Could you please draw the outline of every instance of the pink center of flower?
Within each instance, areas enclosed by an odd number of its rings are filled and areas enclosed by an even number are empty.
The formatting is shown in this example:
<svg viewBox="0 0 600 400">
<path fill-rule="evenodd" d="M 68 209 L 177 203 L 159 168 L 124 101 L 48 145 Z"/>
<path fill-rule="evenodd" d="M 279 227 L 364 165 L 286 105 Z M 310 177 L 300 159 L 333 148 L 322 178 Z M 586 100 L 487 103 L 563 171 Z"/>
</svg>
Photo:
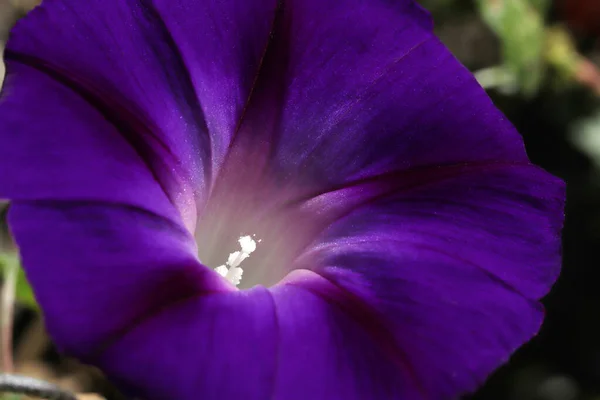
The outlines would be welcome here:
<svg viewBox="0 0 600 400">
<path fill-rule="evenodd" d="M 301 193 L 289 180 L 276 180 L 275 175 L 257 167 L 256 156 L 253 161 L 229 159 L 228 169 L 222 172 L 211 190 L 207 203 L 199 207 L 199 219 L 196 225 L 195 236 L 198 246 L 199 259 L 206 266 L 213 269 L 231 283 L 243 290 L 258 285 L 269 287 L 276 284 L 297 267 L 295 261 L 314 240 L 324 225 L 321 217 L 312 210 L 304 209 Z"/>
<path fill-rule="evenodd" d="M 310 244 L 314 240 L 316 231 L 320 225 L 313 214 L 293 205 L 284 205 L 280 202 L 258 201 L 258 190 L 257 197 L 246 202 L 237 203 L 235 199 L 245 198 L 232 195 L 213 202 L 205 209 L 202 217 L 197 226 L 196 235 L 200 261 L 208 267 L 213 269 L 231 283 L 242 289 L 250 288 L 256 285 L 271 286 L 283 279 L 288 273 L 297 268 L 295 262 L 298 257 Z"/>
</svg>

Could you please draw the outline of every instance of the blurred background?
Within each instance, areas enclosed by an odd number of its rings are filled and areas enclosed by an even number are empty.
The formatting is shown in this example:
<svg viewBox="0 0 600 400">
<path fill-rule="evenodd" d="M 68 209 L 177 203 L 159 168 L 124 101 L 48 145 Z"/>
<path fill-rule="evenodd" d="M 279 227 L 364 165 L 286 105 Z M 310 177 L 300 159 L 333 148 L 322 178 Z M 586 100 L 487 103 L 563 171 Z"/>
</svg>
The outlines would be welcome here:
<svg viewBox="0 0 600 400">
<path fill-rule="evenodd" d="M 468 399 L 475 400 L 600 400 L 600 0 L 419 0 L 434 15 L 437 33 L 457 57 L 472 71 L 494 100 L 523 135 L 531 160 L 568 182 L 567 218 L 564 233 L 564 261 L 562 275 L 550 295 L 545 299 L 547 319 L 540 335 L 517 352 L 509 364 L 497 371 L 480 391 Z M 12 336 L 0 335 L 1 361 L 4 369 L 12 362 L 6 356 L 7 348 L 14 354 L 13 369 L 20 373 L 49 380 L 78 392 L 96 392 L 111 400 L 121 398 L 96 371 L 59 356 L 47 338 L 33 297 L 18 264 L 3 221 L 5 205 L 0 203 L 0 263 L 8 289 L 16 279 L 16 306 L 14 310 L 0 308 L 0 326 L 4 331 L 12 325 Z M 37 0 L 0 0 L 0 48 L 15 20 L 36 4 Z M 1 295 L 10 300 L 12 291 L 5 289 Z M 0 66 L 0 80 L 5 70 Z"/>
</svg>

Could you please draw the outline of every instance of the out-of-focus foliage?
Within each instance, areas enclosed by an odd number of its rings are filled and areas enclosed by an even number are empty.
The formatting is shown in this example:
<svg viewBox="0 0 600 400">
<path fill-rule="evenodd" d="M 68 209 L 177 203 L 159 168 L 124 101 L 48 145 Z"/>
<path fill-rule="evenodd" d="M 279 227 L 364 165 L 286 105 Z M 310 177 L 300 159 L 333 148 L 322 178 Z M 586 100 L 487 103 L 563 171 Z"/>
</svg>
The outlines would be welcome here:
<svg viewBox="0 0 600 400">
<path fill-rule="evenodd" d="M 28 282 L 23 269 L 19 267 L 18 274 L 16 290 L 16 294 L 17 300 L 28 306 L 33 308 L 38 309 L 37 303 L 31 287 Z"/>
<path fill-rule="evenodd" d="M 3 53 L 6 40 L 8 37 L 10 29 L 17 19 L 24 15 L 40 3 L 40 0 L 0 0 L 0 55 Z M 3 62 L 0 62 L 0 85 L 2 84 L 5 74 L 5 67 Z"/>
<path fill-rule="evenodd" d="M 588 86 L 596 95 L 600 95 L 600 71 L 580 54 L 576 42 L 567 28 L 565 21 L 552 16 L 567 3 L 572 10 L 574 2 L 584 5 L 600 0 L 421 0 L 425 7 L 433 11 L 438 30 L 445 36 L 451 48 L 464 63 L 477 60 L 476 65 L 483 59 L 489 58 L 490 48 L 495 49 L 499 55 L 493 63 L 485 62 L 474 70 L 475 76 L 486 89 L 494 89 L 506 94 L 532 98 L 547 86 L 562 92 L 576 86 Z M 478 41 L 478 36 L 485 37 L 488 32 L 483 31 L 475 32 L 470 28 L 477 25 L 475 21 L 481 22 L 496 36 L 497 42 L 479 43 L 477 48 L 471 50 L 476 53 L 467 56 L 459 50 L 467 43 Z M 454 26 L 458 23 L 463 29 L 463 35 L 444 35 L 448 30 L 447 26 Z M 598 24 L 600 32 L 600 18 Z"/>
<path fill-rule="evenodd" d="M 546 66 L 544 60 L 545 41 L 546 37 L 543 16 L 546 12 L 549 4 L 549 0 L 477 0 L 477 4 L 483 19 L 501 40 L 502 46 L 504 74 L 512 75 L 516 84 L 525 95 L 532 95 L 536 93 L 543 81 Z"/>
<path fill-rule="evenodd" d="M 12 267 L 18 268 L 18 272 L 15 295 L 17 300 L 24 305 L 37 309 L 37 304 L 31 287 L 28 282 L 24 272 L 20 265 L 18 257 L 14 253 L 7 252 L 0 254 L 0 270 L 5 271 Z"/>
<path fill-rule="evenodd" d="M 16 296 L 18 301 L 26 305 L 37 309 L 37 305 L 31 288 L 28 283 L 23 270 L 20 268 L 18 258 L 8 236 L 6 225 L 4 218 L 7 203 L 0 198 L 0 270 L 3 275 L 12 264 L 17 265 L 18 271 L 17 279 Z M 41 0 L 0 0 L 0 56 L 3 53 L 5 44 L 12 26 L 18 19 L 39 4 Z M 0 61 L 0 86 L 2 85 L 5 73 L 4 63 Z M 1 143 L 0 145 L 6 145 Z"/>
</svg>

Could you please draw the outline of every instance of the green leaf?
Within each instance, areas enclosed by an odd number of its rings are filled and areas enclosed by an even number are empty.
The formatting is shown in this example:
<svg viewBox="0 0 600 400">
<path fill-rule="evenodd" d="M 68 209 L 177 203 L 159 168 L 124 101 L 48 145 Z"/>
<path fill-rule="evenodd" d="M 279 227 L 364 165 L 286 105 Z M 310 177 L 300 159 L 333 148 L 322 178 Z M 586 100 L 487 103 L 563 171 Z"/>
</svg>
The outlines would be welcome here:
<svg viewBox="0 0 600 400">
<path fill-rule="evenodd" d="M 17 277 L 16 296 L 17 300 L 25 305 L 38 310 L 38 305 L 34 295 L 31 287 L 26 277 L 23 269 L 19 267 L 18 279 Z"/>
<path fill-rule="evenodd" d="M 529 2 L 533 8 L 534 7 L 541 15 L 545 15 L 548 11 L 552 2 L 549 0 L 529 0 Z"/>
<path fill-rule="evenodd" d="M 35 298 L 31 287 L 28 282 L 23 269 L 20 266 L 20 262 L 17 255 L 10 253 L 2 253 L 0 256 L 0 265 L 3 275 L 9 265 L 14 265 L 14 263 L 18 264 L 18 272 L 15 292 L 16 300 L 27 306 L 31 307 L 37 310 L 39 307 Z"/>
<path fill-rule="evenodd" d="M 483 19 L 501 40 L 505 66 L 512 71 L 523 94 L 530 96 L 537 92 L 545 75 L 545 62 L 544 58 L 545 44 L 545 27 L 541 10 L 548 5 L 540 0 L 476 0 Z"/>
</svg>

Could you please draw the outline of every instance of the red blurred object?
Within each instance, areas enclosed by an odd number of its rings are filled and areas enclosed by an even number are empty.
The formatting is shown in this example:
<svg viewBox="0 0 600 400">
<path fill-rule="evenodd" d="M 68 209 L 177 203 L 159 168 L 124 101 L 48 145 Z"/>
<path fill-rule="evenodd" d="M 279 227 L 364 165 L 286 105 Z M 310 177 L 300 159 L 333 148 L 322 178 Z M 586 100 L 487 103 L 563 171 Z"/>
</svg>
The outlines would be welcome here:
<svg viewBox="0 0 600 400">
<path fill-rule="evenodd" d="M 600 36 L 600 0 L 559 0 L 558 5 L 562 19 L 566 21 L 575 32 L 587 35 Z"/>
</svg>

